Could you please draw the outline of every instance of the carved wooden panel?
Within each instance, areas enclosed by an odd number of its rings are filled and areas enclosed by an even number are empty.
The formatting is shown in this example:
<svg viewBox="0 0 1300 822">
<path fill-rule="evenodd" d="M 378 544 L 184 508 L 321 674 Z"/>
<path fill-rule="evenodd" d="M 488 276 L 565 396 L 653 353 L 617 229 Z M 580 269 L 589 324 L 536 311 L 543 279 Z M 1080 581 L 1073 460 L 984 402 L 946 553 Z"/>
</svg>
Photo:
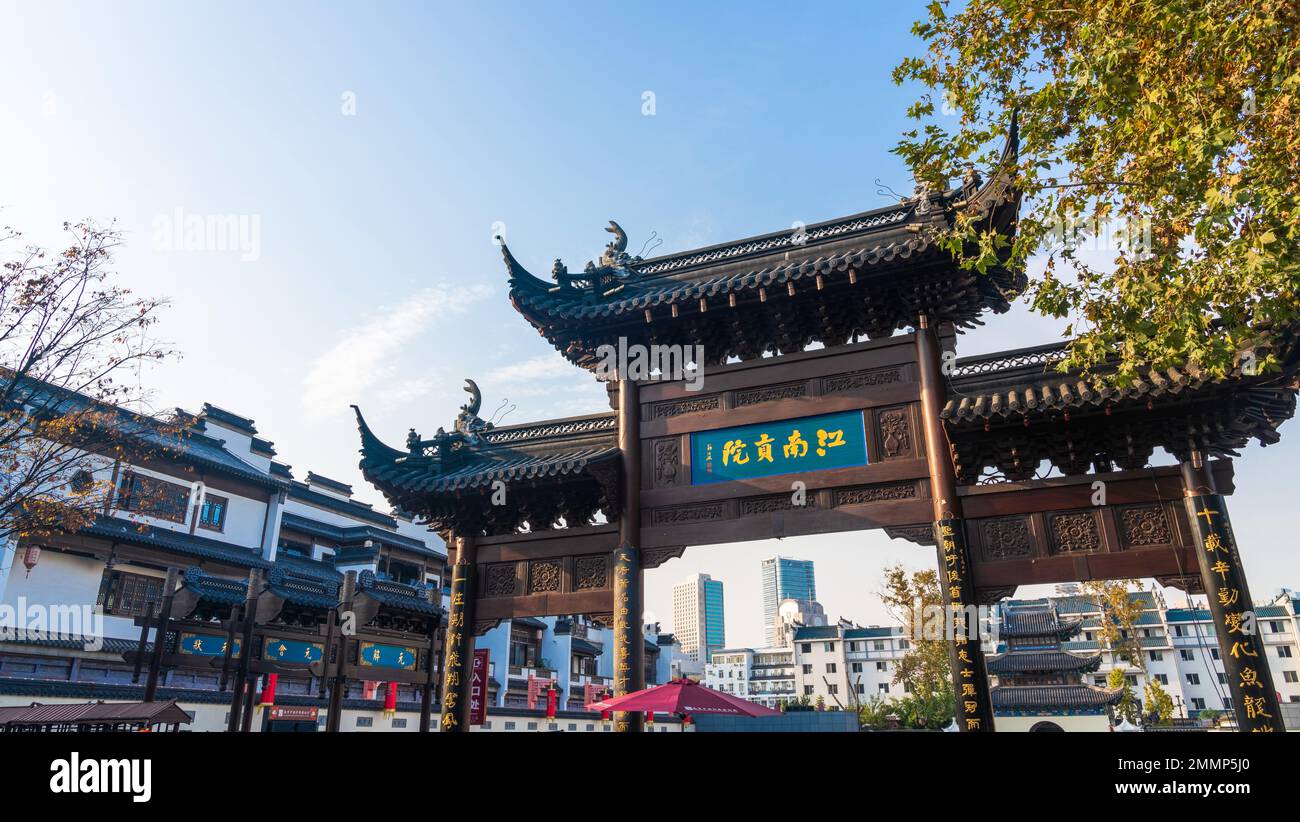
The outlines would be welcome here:
<svg viewBox="0 0 1300 822">
<path fill-rule="evenodd" d="M 653 509 L 651 520 L 654 525 L 675 525 L 717 520 L 726 517 L 726 507 L 724 502 L 719 501 L 692 505 L 673 506 Z"/>
<path fill-rule="evenodd" d="M 1164 508 L 1159 504 L 1126 507 L 1118 510 L 1118 519 L 1122 546 L 1126 548 L 1172 544 L 1174 537 Z"/>
<path fill-rule="evenodd" d="M 681 445 L 678 437 L 656 440 L 653 447 L 653 481 L 654 487 L 672 487 L 678 485 L 680 478 L 683 482 L 686 478 L 681 476 Z"/>
<path fill-rule="evenodd" d="M 1091 511 L 1073 512 L 1049 514 L 1052 553 L 1072 553 L 1098 551 L 1102 549 L 1101 534 L 1096 514 Z"/>
<path fill-rule="evenodd" d="M 529 562 L 529 593 L 556 592 L 561 591 L 562 566 L 559 560 L 544 560 Z"/>
<path fill-rule="evenodd" d="M 808 392 L 808 386 L 806 382 L 797 382 L 736 391 L 734 398 L 734 407 L 741 407 L 783 399 L 791 399 L 806 396 Z"/>
<path fill-rule="evenodd" d="M 869 387 L 901 382 L 903 378 L 902 368 L 885 368 L 859 371 L 850 373 L 835 375 L 825 378 L 823 382 L 823 393 L 829 394 Z"/>
<path fill-rule="evenodd" d="M 610 587 L 608 564 L 608 557 L 604 555 L 580 556 L 574 559 L 574 582 L 573 587 L 575 591 L 596 590 Z"/>
<path fill-rule="evenodd" d="M 843 488 L 838 488 L 834 490 L 836 506 L 853 505 L 895 500 L 912 499 L 917 498 L 917 487 L 915 482 L 906 482 L 866 485 Z"/>
<path fill-rule="evenodd" d="M 984 556 L 989 559 L 996 560 L 1028 557 L 1034 555 L 1034 541 L 1028 516 L 994 518 L 979 521 Z"/>
<path fill-rule="evenodd" d="M 740 500 L 740 516 L 746 516 L 768 514 L 777 512 L 811 510 L 817 508 L 817 499 L 815 493 L 805 492 L 804 505 L 794 505 L 793 492 L 759 497 L 744 498 Z"/>
<path fill-rule="evenodd" d="M 882 459 L 910 458 L 915 456 L 910 407 L 903 406 L 885 409 L 876 412 L 876 425 L 880 451 Z"/>
<path fill-rule="evenodd" d="M 721 406 L 721 399 L 719 395 L 700 397 L 691 397 L 654 404 L 651 408 L 651 417 L 656 419 L 663 418 L 669 418 L 686 414 L 718 410 Z"/>
<path fill-rule="evenodd" d="M 516 592 L 517 568 L 517 563 L 500 563 L 487 566 L 484 573 L 483 592 L 483 597 L 501 597 L 514 596 Z"/>
</svg>

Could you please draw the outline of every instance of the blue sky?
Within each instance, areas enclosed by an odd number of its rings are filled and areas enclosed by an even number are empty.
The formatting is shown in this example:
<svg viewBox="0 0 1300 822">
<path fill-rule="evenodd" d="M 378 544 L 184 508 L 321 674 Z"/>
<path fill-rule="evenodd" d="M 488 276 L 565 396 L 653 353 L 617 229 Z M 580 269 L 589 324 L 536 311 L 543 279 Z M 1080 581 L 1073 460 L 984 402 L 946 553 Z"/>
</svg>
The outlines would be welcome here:
<svg viewBox="0 0 1300 822">
<path fill-rule="evenodd" d="M 57 245 L 63 219 L 118 218 L 129 239 L 118 260 L 122 279 L 143 293 L 172 299 L 157 335 L 184 352 L 183 358 L 141 375 L 156 409 L 212 402 L 252 418 L 300 477 L 308 468 L 354 484 L 361 498 L 382 502 L 356 471 L 357 436 L 346 406 L 358 402 L 377 432 L 398 444 L 412 425 L 425 434 L 452 422 L 465 376 L 480 382 L 486 412 L 510 399 L 509 423 L 600 410 L 605 394 L 588 376 L 568 365 L 510 308 L 493 227 L 503 227 L 513 253 L 538 274 L 559 256 L 574 270 L 601 253 L 611 217 L 625 226 L 634 253 L 655 233 L 662 253 L 744 237 L 889 204 L 874 180 L 910 193 L 911 177 L 889 150 L 897 141 L 913 91 L 893 86 L 888 72 L 919 45 L 908 32 L 921 3 L 700 4 L 385 3 L 376 10 L 337 4 L 6 4 L 0 54 L 0 222 L 21 227 L 30 241 Z M 759 641 L 758 560 L 778 552 L 817 561 L 819 592 L 829 614 L 871 623 L 885 619 L 874 595 L 887 562 L 929 567 L 931 553 L 872 532 L 693 550 L 650 574 L 646 608 L 667 623 L 670 585 L 701 570 L 726 583 L 729 644 Z M 1284 470 L 1296 444 L 1250 449 L 1231 507 L 1257 597 L 1300 581 L 1300 568 L 1279 516 L 1292 495 Z M 233 215 L 257 230 L 255 249 L 167 248 L 158 235 L 179 208 L 181 215 Z M 1020 308 L 961 341 L 962 354 L 1052 341 L 1059 328 Z M 645 92 L 654 94 L 654 115 L 643 114 Z"/>
</svg>

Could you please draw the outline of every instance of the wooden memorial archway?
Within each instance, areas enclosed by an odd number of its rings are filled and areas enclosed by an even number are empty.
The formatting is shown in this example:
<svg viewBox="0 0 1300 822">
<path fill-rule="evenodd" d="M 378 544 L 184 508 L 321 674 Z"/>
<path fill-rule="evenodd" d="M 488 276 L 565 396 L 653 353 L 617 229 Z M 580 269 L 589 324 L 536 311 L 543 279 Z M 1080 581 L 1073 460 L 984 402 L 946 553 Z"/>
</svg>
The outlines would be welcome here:
<svg viewBox="0 0 1300 822">
<path fill-rule="evenodd" d="M 618 378 L 608 384 L 612 412 L 495 428 L 478 417 L 480 398 L 476 384 L 452 429 L 425 440 L 412 429 L 403 450 L 384 445 L 357 411 L 365 475 L 395 506 L 421 516 L 445 535 L 455 554 L 444 672 L 442 730 L 468 731 L 469 667 L 475 635 L 510 617 L 587 614 L 614 627 L 615 695 L 643 688 L 642 574 L 691 546 L 869 529 L 936 547 L 938 568 L 960 629 L 950 651 L 960 729 L 992 731 L 993 711 L 981 645 L 964 621 L 970 605 L 995 602 L 1022 584 L 1149 576 L 1207 594 L 1241 729 L 1282 730 L 1277 700 L 1260 643 L 1241 629 L 1251 601 L 1223 498 L 1233 487 L 1229 456 L 1253 438 L 1269 444 L 1295 409 L 1297 352 L 1279 351 L 1283 373 L 1210 379 L 1191 369 L 1148 373 L 1124 391 L 1099 387 L 1053 368 L 1062 350 L 1052 345 L 957 361 L 954 332 L 1002 311 L 1025 284 L 1023 273 L 995 267 L 983 276 L 960 270 L 933 239 L 961 212 L 1010 232 L 1020 199 L 999 173 L 986 184 L 975 175 L 958 188 L 830 222 L 649 260 L 628 256 L 621 227 L 598 262 L 573 275 L 557 260 L 549 283 L 530 274 L 502 243 L 514 307 L 571 363 Z M 1181 467 L 1150 468 L 1157 447 L 1175 455 Z M 659 371 L 637 370 L 637 356 L 657 358 Z M 621 715 L 619 730 L 638 730 L 639 716 Z M 1013 130 L 1002 161 L 1013 162 L 1017 139 Z M 676 374 L 671 366 L 690 361 L 702 369 Z M 1044 461 L 1060 476 L 1035 478 Z"/>
</svg>

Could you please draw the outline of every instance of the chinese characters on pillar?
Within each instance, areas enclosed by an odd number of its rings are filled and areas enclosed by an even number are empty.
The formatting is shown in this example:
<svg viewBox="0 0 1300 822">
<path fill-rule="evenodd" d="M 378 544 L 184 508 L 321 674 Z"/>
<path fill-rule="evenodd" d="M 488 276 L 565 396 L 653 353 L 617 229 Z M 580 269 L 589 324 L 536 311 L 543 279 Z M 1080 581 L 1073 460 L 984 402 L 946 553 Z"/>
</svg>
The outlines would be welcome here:
<svg viewBox="0 0 1300 822">
<path fill-rule="evenodd" d="M 992 713 L 987 676 L 980 644 L 980 629 L 977 604 L 974 598 L 973 584 L 969 577 L 969 566 L 962 527 L 958 519 L 947 519 L 936 522 L 935 531 L 940 561 L 939 583 L 949 614 L 952 647 L 950 651 L 958 726 L 962 731 L 992 731 Z"/>
<path fill-rule="evenodd" d="M 1259 640 L 1242 566 L 1222 497 L 1216 494 L 1187 497 L 1186 502 L 1197 538 L 1201 571 L 1210 611 L 1219 640 L 1224 668 L 1240 730 L 1255 732 L 1283 731 L 1279 706 L 1263 644 Z"/>
<path fill-rule="evenodd" d="M 469 591 L 470 572 L 471 566 L 467 563 L 458 563 L 453 568 L 450 610 L 448 618 L 441 717 L 441 728 L 445 731 L 469 730 L 461 727 L 461 703 L 465 656 L 467 651 L 467 639 L 465 613 L 468 597 L 473 596 Z"/>
<path fill-rule="evenodd" d="M 619 547 L 615 553 L 613 566 L 614 576 L 614 667 L 613 678 L 615 696 L 621 696 L 637 690 L 635 673 L 639 664 L 635 643 L 641 642 L 640 620 L 641 616 L 635 605 L 637 593 L 634 588 L 639 582 L 639 558 L 637 550 L 625 544 Z M 633 714 L 626 712 L 616 712 L 615 727 L 618 731 L 636 730 L 639 724 Z"/>
</svg>

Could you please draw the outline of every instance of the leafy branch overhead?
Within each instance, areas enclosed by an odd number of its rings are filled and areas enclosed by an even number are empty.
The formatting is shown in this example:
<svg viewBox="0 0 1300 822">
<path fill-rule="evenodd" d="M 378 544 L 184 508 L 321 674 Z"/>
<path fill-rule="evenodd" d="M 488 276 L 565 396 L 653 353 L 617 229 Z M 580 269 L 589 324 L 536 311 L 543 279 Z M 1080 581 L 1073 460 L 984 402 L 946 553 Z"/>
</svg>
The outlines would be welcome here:
<svg viewBox="0 0 1300 822">
<path fill-rule="evenodd" d="M 959 218 L 946 242 L 965 267 L 984 271 L 993 261 L 1021 267 L 1036 252 L 1046 259 L 1043 275 L 1031 281 L 1026 297 L 1036 312 L 1066 321 L 1064 335 L 1075 340 L 1065 368 L 1095 370 L 1106 360 L 1121 385 L 1140 368 L 1194 365 L 1219 378 L 1245 366 L 1248 372 L 1277 368 L 1283 334 L 1293 331 L 1300 315 L 1300 5 L 1292 0 L 1200 0 L 1194 3 L 1129 0 L 970 0 L 958 8 L 935 1 L 912 31 L 927 44 L 925 54 L 904 60 L 893 72 L 896 83 L 918 82 L 927 89 L 908 112 L 919 122 L 896 147 L 922 184 L 941 188 L 971 165 L 993 167 L 996 144 L 1017 115 L 1021 150 L 1010 173 L 1026 200 L 1013 239 Z M 1123 239 L 1095 250 L 1079 248 L 1079 227 L 1108 226 Z"/>
</svg>

